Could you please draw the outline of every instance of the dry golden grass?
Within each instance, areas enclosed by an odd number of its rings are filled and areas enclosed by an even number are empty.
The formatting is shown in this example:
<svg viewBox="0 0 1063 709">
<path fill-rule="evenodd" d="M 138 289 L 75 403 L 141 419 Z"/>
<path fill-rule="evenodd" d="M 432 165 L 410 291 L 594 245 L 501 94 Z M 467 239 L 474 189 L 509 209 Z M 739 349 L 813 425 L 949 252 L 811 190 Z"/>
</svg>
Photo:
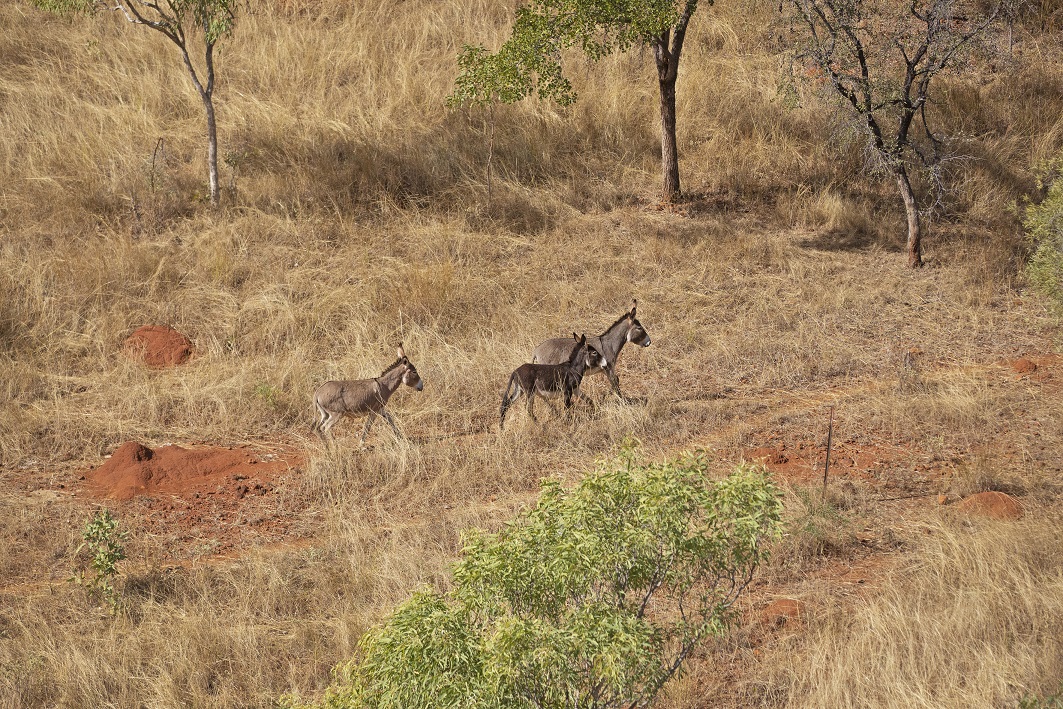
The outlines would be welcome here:
<svg viewBox="0 0 1063 709">
<path fill-rule="evenodd" d="M 12 2 L 0 9 L 0 476 L 0 706 L 268 706 L 283 692 L 318 693 L 365 629 L 422 583 L 444 585 L 464 527 L 497 525 L 533 500 L 541 477 L 575 478 L 634 435 L 650 458 L 708 446 L 721 470 L 772 435 L 819 442 L 829 405 L 837 406 L 837 438 L 852 448 L 902 448 L 876 478 L 830 487 L 826 504 L 799 483 L 787 488 L 788 534 L 749 603 L 788 593 L 817 600 L 803 630 L 758 644 L 749 626 L 702 654 L 662 701 L 666 707 L 752 706 L 1003 706 L 1059 677 L 1059 566 L 1051 557 L 1063 433 L 1057 380 L 1018 379 L 1001 361 L 1052 348 L 1052 323 L 1016 280 L 1023 247 L 1009 203 L 1034 188 L 1031 169 L 1063 143 L 1059 38 L 1022 37 L 1021 50 L 1000 72 L 956 78 L 940 107 L 966 150 L 951 215 L 934 223 L 927 245 L 933 267 L 914 274 L 901 267 L 902 218 L 891 189 L 863 181 L 859 151 L 838 143 L 831 120 L 813 103 L 790 109 L 779 92 L 779 59 L 769 53 L 772 8 L 703 7 L 695 18 L 680 81 L 680 159 L 689 200 L 675 212 L 655 210 L 659 157 L 651 55 L 640 51 L 593 65 L 571 58 L 580 100 L 571 110 L 534 102 L 495 110 L 492 194 L 486 188 L 486 115 L 443 108 L 463 42 L 500 43 L 516 2 L 337 3 L 332 0 L 274 0 L 256 4 L 220 53 L 218 103 L 226 196 L 219 212 L 205 207 L 204 150 L 199 103 L 171 46 L 113 16 L 59 20 Z M 131 538 L 123 575 L 126 609 L 111 619 L 66 582 L 91 504 L 57 490 L 125 442 L 280 442 L 306 450 L 307 462 L 276 498 L 300 542 L 212 559 L 209 537 L 188 549 L 156 529 L 142 507 L 118 510 Z M 518 409 L 503 436 L 495 432 L 502 383 L 540 339 L 579 329 L 598 334 L 633 298 L 655 344 L 622 355 L 621 384 L 636 401 L 531 424 Z M 425 392 L 399 391 L 392 405 L 407 442 L 377 424 L 367 450 L 358 449 L 359 420 L 342 423 L 332 448 L 310 435 L 310 392 L 328 378 L 374 376 L 391 362 L 400 339 L 426 381 Z M 1017 525 L 965 526 L 935 509 L 882 498 L 988 489 L 1015 491 L 1035 513 Z M 197 357 L 176 370 L 148 370 L 119 355 L 123 338 L 145 323 L 173 325 L 194 340 Z M 840 568 L 865 563 L 882 572 L 858 595 L 831 590 Z M 601 378 L 586 385 L 595 399 L 607 393 Z"/>
<path fill-rule="evenodd" d="M 810 630 L 788 671 L 794 683 L 787 705 L 797 707 L 870 707 L 1011 706 L 1027 692 L 1054 693 L 1063 671 L 1063 595 L 1062 530 L 1053 511 L 1018 524 L 975 523 L 944 520 L 929 523 L 924 539 L 911 554 L 912 560 L 891 573 L 872 597 L 827 610 Z"/>
</svg>

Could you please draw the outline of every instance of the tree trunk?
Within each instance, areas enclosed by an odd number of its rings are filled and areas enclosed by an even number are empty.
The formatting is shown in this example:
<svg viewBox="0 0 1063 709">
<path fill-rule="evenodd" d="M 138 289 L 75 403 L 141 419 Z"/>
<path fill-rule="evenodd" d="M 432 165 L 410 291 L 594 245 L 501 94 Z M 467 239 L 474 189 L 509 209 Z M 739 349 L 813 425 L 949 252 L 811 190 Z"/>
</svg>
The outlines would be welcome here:
<svg viewBox="0 0 1063 709">
<path fill-rule="evenodd" d="M 686 0 L 685 6 L 673 28 L 665 30 L 652 41 L 659 80 L 661 115 L 661 135 L 663 188 L 662 199 L 665 204 L 673 203 L 681 197 L 676 130 L 676 86 L 678 75 L 678 67 L 689 21 L 697 6 L 697 0 Z"/>
<path fill-rule="evenodd" d="M 218 207 L 220 203 L 220 197 L 217 155 L 218 150 L 217 131 L 214 108 L 212 98 L 209 94 L 204 94 L 202 97 L 206 113 L 207 123 L 208 157 L 210 201 L 212 206 Z"/>
<path fill-rule="evenodd" d="M 901 165 L 894 169 L 894 172 L 907 214 L 908 234 L 907 244 L 908 256 L 908 267 L 913 268 L 923 267 L 921 244 L 921 226 L 918 208 L 913 190 L 905 168 Z"/>
<path fill-rule="evenodd" d="M 681 195 L 676 132 L 676 77 L 674 72 L 669 72 L 670 76 L 660 79 L 661 137 L 663 188 L 662 198 L 665 203 L 671 203 L 677 200 Z"/>
<path fill-rule="evenodd" d="M 208 145 L 208 161 L 210 200 L 212 206 L 217 207 L 220 203 L 220 193 L 217 160 L 217 131 L 214 106 L 212 100 L 215 76 L 213 62 L 213 54 L 214 42 L 208 41 L 205 48 L 205 62 L 206 86 L 202 83 L 189 55 L 187 46 L 182 38 L 170 37 L 180 48 L 186 68 L 195 87 L 200 96 L 205 108 Z M 207 32 L 206 25 L 203 32 Z"/>
</svg>

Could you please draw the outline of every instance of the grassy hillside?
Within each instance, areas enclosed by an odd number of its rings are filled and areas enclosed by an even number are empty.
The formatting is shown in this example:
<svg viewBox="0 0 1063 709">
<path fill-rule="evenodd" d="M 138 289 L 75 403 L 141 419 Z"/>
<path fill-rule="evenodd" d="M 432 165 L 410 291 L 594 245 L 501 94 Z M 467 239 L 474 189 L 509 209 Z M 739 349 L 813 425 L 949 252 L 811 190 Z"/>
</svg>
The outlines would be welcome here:
<svg viewBox="0 0 1063 709">
<path fill-rule="evenodd" d="M 312 697 L 329 682 L 329 668 L 354 654 L 358 636 L 421 583 L 445 585 L 463 527 L 496 526 L 533 500 L 543 476 L 573 480 L 634 435 L 649 459 L 706 447 L 721 470 L 765 450 L 787 491 L 788 534 L 748 600 L 736 635 L 707 647 L 661 701 L 661 706 L 1014 706 L 1023 694 L 1054 692 L 1063 674 L 1062 554 L 1063 394 L 1058 325 L 1020 279 L 1025 250 L 1016 203 L 1037 193 L 1035 167 L 1063 147 L 1063 55 L 1059 35 L 1017 26 L 1014 51 L 948 79 L 935 106 L 959 153 L 947 210 L 929 226 L 926 270 L 904 269 L 904 215 L 893 189 L 865 178 L 863 152 L 805 84 L 795 106 L 782 88 L 781 23 L 772 4 L 704 4 L 693 21 L 679 83 L 680 164 L 688 199 L 671 210 L 658 206 L 659 144 L 652 55 L 638 51 L 590 65 L 574 55 L 569 62 L 580 98 L 571 109 L 530 102 L 494 110 L 492 190 L 487 191 L 488 115 L 444 108 L 463 42 L 501 43 L 517 4 L 448 0 L 412 3 L 264 0 L 243 16 L 218 57 L 223 207 L 208 209 L 201 106 L 171 45 L 113 14 L 63 20 L 16 1 L 0 5 L 0 529 L 0 706 L 268 706 L 285 691 Z M 204 501 L 187 500 L 163 516 L 156 500 L 119 503 L 91 497 L 83 476 L 127 440 L 295 450 L 302 462 L 265 501 L 286 531 L 217 556 L 222 527 Z M 504 380 L 541 339 L 578 330 L 598 334 L 635 298 L 654 345 L 624 352 L 618 372 L 631 404 L 609 399 L 597 410 L 531 424 L 519 409 L 502 436 L 495 424 Z M 425 392 L 399 391 L 392 407 L 408 443 L 379 426 L 365 451 L 356 444 L 361 421 L 340 423 L 337 446 L 326 448 L 310 432 L 310 394 L 326 378 L 375 376 L 391 362 L 400 339 L 425 380 Z M 110 506 L 131 534 L 122 574 L 127 608 L 113 619 L 68 584 L 82 527 L 98 505 Z M 120 354 L 125 336 L 147 323 L 173 326 L 193 339 L 195 359 L 175 369 L 149 370 Z M 1027 509 L 1017 523 L 968 519 L 950 503 L 986 488 L 1012 493 Z M 824 499 L 818 489 L 830 405 L 835 407 L 835 477 Z M 762 609 L 783 596 L 801 601 L 801 618 L 763 623 Z M 193 544 L 182 534 L 193 511 L 204 517 Z M 260 528 L 240 507 L 232 524 Z M 595 399 L 607 393 L 600 377 L 586 386 Z"/>
</svg>

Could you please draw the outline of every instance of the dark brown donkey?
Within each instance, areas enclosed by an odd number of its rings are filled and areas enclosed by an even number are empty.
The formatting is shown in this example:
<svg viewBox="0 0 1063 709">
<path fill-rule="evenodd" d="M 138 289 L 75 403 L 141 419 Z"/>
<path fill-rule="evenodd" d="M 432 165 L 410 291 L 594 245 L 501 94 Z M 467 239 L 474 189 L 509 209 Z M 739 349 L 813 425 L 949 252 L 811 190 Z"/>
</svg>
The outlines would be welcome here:
<svg viewBox="0 0 1063 709">
<path fill-rule="evenodd" d="M 423 390 L 423 382 L 414 366 L 407 357 L 400 342 L 398 349 L 398 360 L 381 373 L 380 377 L 358 380 L 329 381 L 323 384 L 314 392 L 313 401 L 319 417 L 311 428 L 323 438 L 342 417 L 368 414 L 361 438 L 363 444 L 376 416 L 380 415 L 391 427 L 397 436 L 402 436 L 390 414 L 385 407 L 389 399 L 402 383 L 419 391 Z"/>
<path fill-rule="evenodd" d="M 651 343 L 650 336 L 636 316 L 637 300 L 633 300 L 631 310 L 623 315 L 600 335 L 587 338 L 590 345 L 600 352 L 604 363 L 602 366 L 589 368 L 585 375 L 590 376 L 604 371 L 609 380 L 616 395 L 622 399 L 618 377 L 615 372 L 616 363 L 620 352 L 624 345 L 629 342 L 647 348 Z M 565 362 L 568 356 L 570 344 L 567 338 L 554 338 L 543 342 L 535 348 L 532 357 L 532 363 L 557 364 Z"/>
<path fill-rule="evenodd" d="M 578 337 L 573 333 L 576 346 L 572 347 L 572 340 L 568 340 L 571 349 L 566 363 L 560 364 L 541 364 L 527 363 L 520 366 L 512 373 L 503 396 L 500 413 L 500 430 L 502 429 L 508 408 L 523 394 L 527 397 L 527 412 L 534 422 L 533 405 L 535 397 L 539 396 L 549 403 L 548 397 L 562 395 L 566 409 L 571 407 L 573 395 L 582 396 L 578 390 L 584 374 L 588 369 L 604 366 L 604 360 L 601 354 L 588 343 L 585 335 Z"/>
</svg>

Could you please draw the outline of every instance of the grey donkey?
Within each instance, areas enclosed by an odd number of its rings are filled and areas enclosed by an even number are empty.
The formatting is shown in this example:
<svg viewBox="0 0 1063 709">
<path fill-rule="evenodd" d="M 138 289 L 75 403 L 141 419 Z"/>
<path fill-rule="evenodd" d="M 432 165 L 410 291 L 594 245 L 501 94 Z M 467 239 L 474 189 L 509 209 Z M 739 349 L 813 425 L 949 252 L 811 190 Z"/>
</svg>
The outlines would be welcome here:
<svg viewBox="0 0 1063 709">
<path fill-rule="evenodd" d="M 326 435 L 339 420 L 345 416 L 368 414 L 361 438 L 363 444 L 377 415 L 381 416 L 391 427 L 397 436 L 402 436 L 389 412 L 385 408 L 388 401 L 402 383 L 419 391 L 423 390 L 423 383 L 415 367 L 406 355 L 401 342 L 398 347 L 398 359 L 376 378 L 357 380 L 330 381 L 323 384 L 314 392 L 313 401 L 319 418 L 314 421 L 312 428 L 324 440 Z"/>
<path fill-rule="evenodd" d="M 629 342 L 647 348 L 651 343 L 651 338 L 646 330 L 636 317 L 637 301 L 633 299 L 631 309 L 617 320 L 599 336 L 588 338 L 588 343 L 600 353 L 604 361 L 603 366 L 588 368 L 585 374 L 589 376 L 604 371 L 609 380 L 616 395 L 623 399 L 615 369 L 619 354 L 624 345 Z M 570 341 L 567 337 L 548 339 L 536 347 L 532 356 L 532 363 L 557 364 L 565 362 L 569 355 Z"/>
<path fill-rule="evenodd" d="M 562 395 L 566 409 L 571 407 L 573 396 L 582 396 L 578 390 L 584 374 L 592 368 L 605 366 L 602 355 L 589 343 L 585 335 L 577 336 L 573 332 L 573 339 L 562 338 L 567 344 L 569 349 L 567 360 L 562 364 L 545 364 L 527 363 L 520 366 L 512 373 L 503 396 L 500 412 L 500 431 L 503 428 L 507 410 L 522 394 L 526 396 L 528 415 L 535 421 L 533 409 L 534 400 L 537 395 L 547 401 L 549 396 Z"/>
</svg>

